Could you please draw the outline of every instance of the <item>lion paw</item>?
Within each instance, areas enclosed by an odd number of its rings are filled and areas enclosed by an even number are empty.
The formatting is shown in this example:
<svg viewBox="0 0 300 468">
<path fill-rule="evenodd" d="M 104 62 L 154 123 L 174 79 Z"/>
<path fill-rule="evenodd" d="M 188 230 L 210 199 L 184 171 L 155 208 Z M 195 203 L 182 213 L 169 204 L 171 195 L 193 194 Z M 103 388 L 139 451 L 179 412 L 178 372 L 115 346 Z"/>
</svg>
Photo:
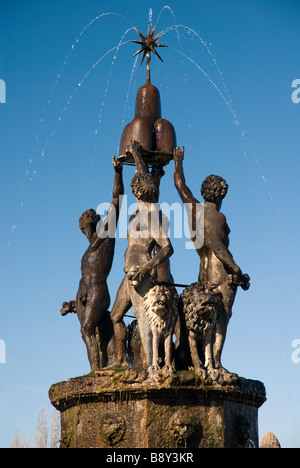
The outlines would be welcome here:
<svg viewBox="0 0 300 468">
<path fill-rule="evenodd" d="M 174 366 L 170 365 L 165 365 L 162 370 L 163 375 L 166 377 L 171 376 L 173 373 L 174 375 L 175 370 Z"/>
</svg>

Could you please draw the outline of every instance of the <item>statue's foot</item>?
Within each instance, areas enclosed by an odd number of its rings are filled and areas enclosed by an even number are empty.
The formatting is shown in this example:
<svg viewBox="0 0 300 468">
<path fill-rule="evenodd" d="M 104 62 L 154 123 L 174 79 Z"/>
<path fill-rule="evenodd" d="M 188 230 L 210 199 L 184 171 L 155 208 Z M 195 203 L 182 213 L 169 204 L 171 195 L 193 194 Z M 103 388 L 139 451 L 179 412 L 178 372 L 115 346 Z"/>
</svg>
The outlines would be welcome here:
<svg viewBox="0 0 300 468">
<path fill-rule="evenodd" d="M 166 378 L 174 374 L 175 373 L 175 369 L 174 366 L 170 365 L 165 365 L 162 369 L 162 373 L 165 378 Z"/>
<path fill-rule="evenodd" d="M 212 384 L 220 383 L 221 380 L 222 382 L 222 376 L 218 369 L 210 368 L 207 369 L 208 378 L 210 378 Z"/>
<path fill-rule="evenodd" d="M 160 381 L 160 377 L 159 372 L 160 374 L 161 368 L 157 365 L 153 365 L 148 368 L 148 381 L 153 383 L 157 383 Z"/>
<path fill-rule="evenodd" d="M 149 374 L 154 375 L 158 375 L 161 370 L 161 368 L 157 365 L 153 365 L 151 366 L 150 366 L 148 370 Z"/>
<path fill-rule="evenodd" d="M 229 372 L 229 371 L 222 366 L 220 366 L 216 369 L 222 378 L 222 383 L 227 384 L 231 384 L 236 383 L 239 379 L 239 378 L 238 374 Z M 220 381 L 219 383 L 221 383 Z"/>
<path fill-rule="evenodd" d="M 196 375 L 197 376 L 202 380 L 206 380 L 207 375 L 206 371 L 204 367 L 196 366 L 198 367 L 194 367 L 194 371 Z"/>
<path fill-rule="evenodd" d="M 125 370 L 130 368 L 129 364 L 125 361 L 121 361 L 123 362 L 115 362 L 109 365 L 102 370 L 112 370 L 123 369 Z"/>
</svg>

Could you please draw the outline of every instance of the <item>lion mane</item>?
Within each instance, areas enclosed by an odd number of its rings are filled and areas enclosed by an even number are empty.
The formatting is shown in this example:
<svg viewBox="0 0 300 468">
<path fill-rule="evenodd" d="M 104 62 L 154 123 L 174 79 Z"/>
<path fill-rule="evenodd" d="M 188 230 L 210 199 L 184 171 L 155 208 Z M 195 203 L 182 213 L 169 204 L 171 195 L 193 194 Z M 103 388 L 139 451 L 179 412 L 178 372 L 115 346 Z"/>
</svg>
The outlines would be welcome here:
<svg viewBox="0 0 300 468">
<path fill-rule="evenodd" d="M 215 327 L 222 305 L 222 295 L 216 284 L 199 282 L 198 283 L 194 283 L 186 288 L 181 295 L 187 330 L 194 332 L 198 336 L 200 335 L 205 336 L 209 330 Z"/>
<path fill-rule="evenodd" d="M 144 310 L 150 326 L 151 330 L 157 329 L 160 334 L 166 336 L 172 334 L 177 319 L 178 309 L 178 302 L 179 298 L 175 288 L 169 287 L 162 285 L 156 285 L 148 291 L 144 298 Z"/>
</svg>

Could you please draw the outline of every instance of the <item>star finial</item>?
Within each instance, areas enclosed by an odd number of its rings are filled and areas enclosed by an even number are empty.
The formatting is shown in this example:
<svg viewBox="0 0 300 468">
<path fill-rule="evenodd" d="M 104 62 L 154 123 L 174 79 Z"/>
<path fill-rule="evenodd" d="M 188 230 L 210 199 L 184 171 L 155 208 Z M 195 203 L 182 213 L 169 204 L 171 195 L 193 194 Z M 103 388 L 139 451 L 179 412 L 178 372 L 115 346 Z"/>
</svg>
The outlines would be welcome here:
<svg viewBox="0 0 300 468">
<path fill-rule="evenodd" d="M 146 55 L 147 59 L 146 65 L 147 69 L 147 82 L 150 82 L 150 68 L 151 52 L 153 52 L 162 62 L 163 60 L 155 49 L 155 48 L 160 47 L 169 47 L 166 45 L 155 43 L 164 31 L 162 31 L 158 34 L 154 36 L 157 25 L 156 23 L 150 34 L 150 23 L 148 23 L 148 27 L 147 36 L 142 35 L 135 26 L 134 28 L 141 38 L 141 41 L 132 40 L 128 42 L 133 42 L 141 45 L 141 48 L 133 55 L 134 57 L 142 52 L 143 54 L 141 65 L 143 62 Z"/>
</svg>

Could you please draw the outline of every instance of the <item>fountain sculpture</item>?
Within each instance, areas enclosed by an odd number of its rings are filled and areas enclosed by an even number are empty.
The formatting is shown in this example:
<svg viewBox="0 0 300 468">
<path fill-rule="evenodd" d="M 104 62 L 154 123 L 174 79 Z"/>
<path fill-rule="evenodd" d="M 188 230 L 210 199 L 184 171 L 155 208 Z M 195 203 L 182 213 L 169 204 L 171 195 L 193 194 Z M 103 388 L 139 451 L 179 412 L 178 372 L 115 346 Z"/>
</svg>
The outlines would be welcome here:
<svg viewBox="0 0 300 468">
<path fill-rule="evenodd" d="M 150 25 L 146 37 L 139 32 L 141 48 L 135 55 L 143 52 L 143 60 L 147 55 L 147 81 L 137 92 L 134 119 L 125 128 L 122 134 L 118 159 L 113 159 L 115 174 L 112 203 L 105 221 L 99 224 L 99 216 L 92 210 L 85 211 L 78 225 L 89 241 L 89 246 L 82 259 L 82 274 L 76 300 L 63 303 L 61 313 L 76 312 L 80 321 L 82 337 L 86 345 L 91 369 L 90 374 L 52 385 L 49 391 L 50 401 L 61 413 L 61 447 L 140 448 L 258 447 L 258 409 L 266 399 L 264 384 L 258 381 L 248 380 L 226 370 L 221 363 L 221 356 L 238 286 L 247 291 L 251 280 L 236 264 L 228 248 L 230 231 L 224 215 L 220 212 L 222 200 L 227 195 L 228 185 L 220 176 L 208 176 L 202 184 L 204 231 L 198 233 L 197 207 L 201 204 L 192 194 L 186 183 L 183 170 L 184 148 L 177 147 L 175 129 L 168 120 L 162 119 L 159 90 L 151 84 L 150 75 L 151 52 L 161 59 L 155 48 L 167 46 L 156 43 L 161 34 L 155 35 L 156 25 L 150 33 Z M 168 222 L 159 210 L 159 189 L 164 173 L 163 169 L 173 159 L 175 164 L 174 181 L 181 200 L 191 206 L 188 214 L 196 252 L 200 258 L 200 271 L 198 282 L 186 286 L 180 295 L 170 272 L 170 258 L 174 252 L 168 234 Z M 130 219 L 128 229 L 128 247 L 125 253 L 124 276 L 110 313 L 110 298 L 106 282 L 113 260 L 115 239 L 109 236 L 110 216 L 117 222 L 120 209 L 120 197 L 124 192 L 122 177 L 123 165 L 135 165 L 135 173 L 130 186 L 139 207 Z M 132 306 L 136 320 L 126 327 L 123 318 Z"/>
</svg>

